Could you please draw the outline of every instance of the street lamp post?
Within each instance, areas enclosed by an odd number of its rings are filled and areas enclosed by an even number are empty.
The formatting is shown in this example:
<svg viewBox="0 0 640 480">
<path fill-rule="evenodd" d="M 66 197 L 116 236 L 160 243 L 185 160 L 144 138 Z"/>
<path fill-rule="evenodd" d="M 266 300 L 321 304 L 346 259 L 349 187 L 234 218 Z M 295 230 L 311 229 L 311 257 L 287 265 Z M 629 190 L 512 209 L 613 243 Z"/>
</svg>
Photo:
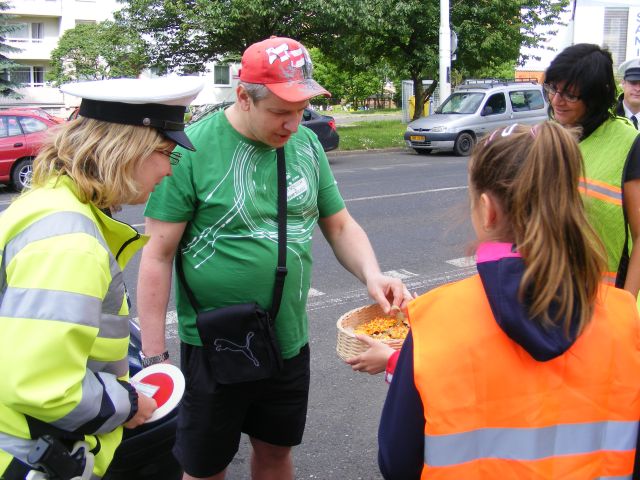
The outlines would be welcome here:
<svg viewBox="0 0 640 480">
<path fill-rule="evenodd" d="M 442 103 L 451 93 L 450 73 L 451 61 L 451 37 L 449 11 L 449 0 L 440 0 L 440 17 L 439 40 L 439 99 Z"/>
</svg>

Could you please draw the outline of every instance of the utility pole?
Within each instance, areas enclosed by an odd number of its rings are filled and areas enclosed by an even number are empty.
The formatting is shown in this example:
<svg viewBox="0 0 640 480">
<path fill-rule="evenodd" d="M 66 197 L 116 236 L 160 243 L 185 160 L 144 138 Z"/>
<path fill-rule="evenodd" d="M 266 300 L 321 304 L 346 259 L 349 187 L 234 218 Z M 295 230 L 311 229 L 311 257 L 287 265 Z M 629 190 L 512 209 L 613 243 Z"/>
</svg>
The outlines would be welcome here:
<svg viewBox="0 0 640 480">
<path fill-rule="evenodd" d="M 451 34 L 450 27 L 449 4 L 449 0 L 440 0 L 440 17 L 439 40 L 439 90 L 440 104 L 451 94 L 450 70 L 451 64 Z"/>
</svg>

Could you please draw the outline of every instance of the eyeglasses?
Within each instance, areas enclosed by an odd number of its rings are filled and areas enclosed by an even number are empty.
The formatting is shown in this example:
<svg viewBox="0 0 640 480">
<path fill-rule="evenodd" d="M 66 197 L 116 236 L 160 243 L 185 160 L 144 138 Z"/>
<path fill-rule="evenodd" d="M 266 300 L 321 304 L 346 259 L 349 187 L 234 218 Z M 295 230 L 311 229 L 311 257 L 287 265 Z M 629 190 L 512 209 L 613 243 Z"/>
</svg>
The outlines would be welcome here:
<svg viewBox="0 0 640 480">
<path fill-rule="evenodd" d="M 561 98 L 569 103 L 575 103 L 582 99 L 579 95 L 575 95 L 568 93 L 565 91 L 560 91 L 553 85 L 544 83 L 543 87 L 547 95 L 551 100 L 557 94 L 559 94 Z"/>
<path fill-rule="evenodd" d="M 170 163 L 173 166 L 177 165 L 181 159 L 182 155 L 180 152 L 171 151 L 171 152 L 164 150 L 156 150 L 157 152 L 166 156 L 169 157 Z"/>
</svg>

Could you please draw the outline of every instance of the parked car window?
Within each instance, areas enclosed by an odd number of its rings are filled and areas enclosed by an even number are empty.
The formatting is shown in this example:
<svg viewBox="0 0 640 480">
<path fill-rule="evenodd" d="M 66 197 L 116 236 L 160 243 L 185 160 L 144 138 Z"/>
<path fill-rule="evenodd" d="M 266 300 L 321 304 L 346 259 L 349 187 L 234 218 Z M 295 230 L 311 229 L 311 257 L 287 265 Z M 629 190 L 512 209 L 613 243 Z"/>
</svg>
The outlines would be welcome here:
<svg viewBox="0 0 640 480">
<path fill-rule="evenodd" d="M 49 127 L 42 121 L 32 117 L 19 117 L 19 121 L 25 134 L 37 132 L 46 130 Z"/>
<path fill-rule="evenodd" d="M 512 106 L 513 112 L 524 111 L 544 109 L 544 100 L 541 93 L 536 90 L 528 90 L 526 91 L 515 91 L 509 92 L 509 95 Z"/>
<path fill-rule="evenodd" d="M 311 110 L 307 109 L 305 109 L 303 115 L 303 121 L 308 121 L 312 119 L 313 117 L 313 113 Z"/>
<path fill-rule="evenodd" d="M 470 114 L 476 111 L 485 95 L 482 93 L 477 93 L 459 92 L 451 95 L 440 108 L 437 112 L 446 114 L 450 113 L 455 114 Z"/>
<path fill-rule="evenodd" d="M 2 132 L 2 137 L 8 137 L 12 136 L 21 135 L 22 131 L 15 116 L 5 116 L 7 117 L 2 117 L 3 121 Z"/>
</svg>

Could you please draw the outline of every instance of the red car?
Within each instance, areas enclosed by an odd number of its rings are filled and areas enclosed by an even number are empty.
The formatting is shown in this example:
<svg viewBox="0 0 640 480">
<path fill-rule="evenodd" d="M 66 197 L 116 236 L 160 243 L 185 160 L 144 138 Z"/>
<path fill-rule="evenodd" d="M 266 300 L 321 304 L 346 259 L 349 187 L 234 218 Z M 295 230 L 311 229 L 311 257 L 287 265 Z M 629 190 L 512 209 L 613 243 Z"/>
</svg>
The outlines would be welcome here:
<svg viewBox="0 0 640 480">
<path fill-rule="evenodd" d="M 37 154 L 43 140 L 48 133 L 48 129 L 64 121 L 50 115 L 46 111 L 36 108 L 16 108 L 5 110 L 0 110 L 0 183 L 9 184 L 19 191 L 28 186 L 30 182 L 33 160 Z"/>
</svg>

